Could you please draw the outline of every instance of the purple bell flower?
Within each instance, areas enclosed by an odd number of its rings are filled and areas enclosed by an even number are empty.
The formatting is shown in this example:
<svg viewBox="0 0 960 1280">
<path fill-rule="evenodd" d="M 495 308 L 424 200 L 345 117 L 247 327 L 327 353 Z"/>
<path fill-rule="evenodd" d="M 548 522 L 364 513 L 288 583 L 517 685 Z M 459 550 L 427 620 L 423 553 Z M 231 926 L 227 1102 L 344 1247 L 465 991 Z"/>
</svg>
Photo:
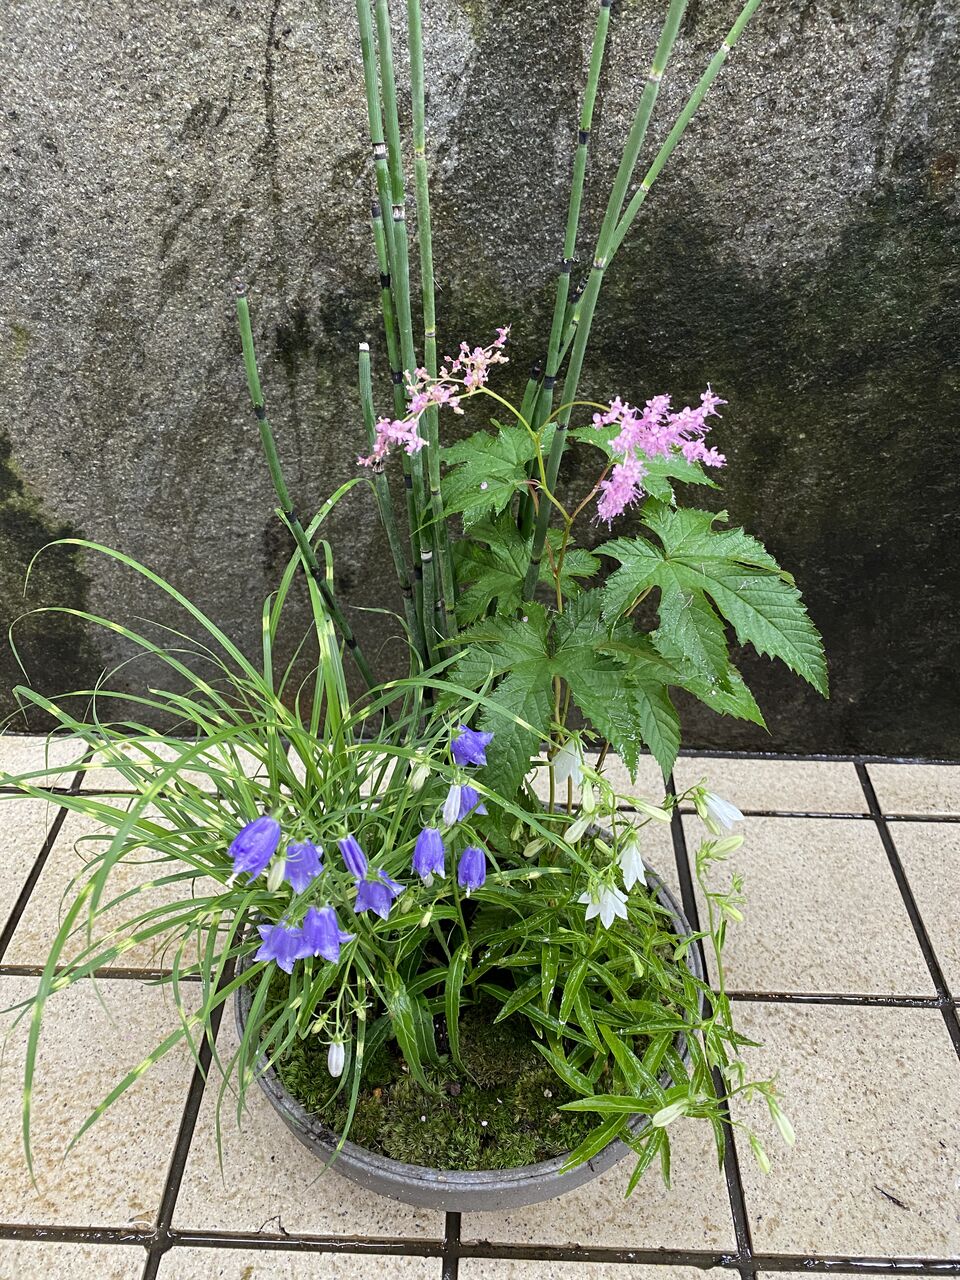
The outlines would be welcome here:
<svg viewBox="0 0 960 1280">
<path fill-rule="evenodd" d="M 358 882 L 366 877 L 368 866 L 368 861 L 361 847 L 355 837 L 349 834 L 337 842 L 347 869 Z"/>
<path fill-rule="evenodd" d="M 493 739 L 493 733 L 486 733 L 472 730 L 463 725 L 459 725 L 459 734 L 453 740 L 451 748 L 454 760 L 461 767 L 469 765 L 486 766 L 486 748 Z"/>
<path fill-rule="evenodd" d="M 296 894 L 302 893 L 322 869 L 321 852 L 315 844 L 308 840 L 300 843 L 291 843 L 287 844 L 284 874 L 284 878 L 289 883 Z"/>
<path fill-rule="evenodd" d="M 466 848 L 461 856 L 458 867 L 458 883 L 461 889 L 465 890 L 468 898 L 472 890 L 480 888 L 485 883 L 486 875 L 486 856 L 483 849 L 473 846 Z"/>
<path fill-rule="evenodd" d="M 462 820 L 471 813 L 475 811 L 478 815 L 486 815 L 487 811 L 480 798 L 476 789 L 468 785 L 460 785 L 460 804 L 458 820 Z"/>
<path fill-rule="evenodd" d="M 371 911 L 380 916 L 383 920 L 387 919 L 394 899 L 402 893 L 404 886 L 394 881 L 380 869 L 376 873 L 377 879 L 372 880 L 364 879 L 359 882 L 357 888 L 357 896 L 354 906 L 354 914 L 360 914 L 365 911 Z"/>
<path fill-rule="evenodd" d="M 263 942 L 255 956 L 256 960 L 268 961 L 273 960 L 287 975 L 292 973 L 294 963 L 306 955 L 303 930 L 279 923 L 275 925 L 262 925 L 257 928 Z"/>
<path fill-rule="evenodd" d="M 413 857 L 413 870 L 425 883 L 430 884 L 434 874 L 442 876 L 446 873 L 444 861 L 445 849 L 440 831 L 436 828 L 424 828 L 417 839 Z"/>
<path fill-rule="evenodd" d="M 340 929 L 335 910 L 330 905 L 319 909 L 311 907 L 304 918 L 302 929 L 304 944 L 310 955 L 319 956 L 333 963 L 338 962 L 342 945 L 354 939 L 355 935 Z"/>
<path fill-rule="evenodd" d="M 233 878 L 245 873 L 254 878 L 261 874 L 269 863 L 279 844 L 281 833 L 280 825 L 272 816 L 264 815 L 246 824 L 234 838 L 227 851 L 234 864 Z"/>
</svg>

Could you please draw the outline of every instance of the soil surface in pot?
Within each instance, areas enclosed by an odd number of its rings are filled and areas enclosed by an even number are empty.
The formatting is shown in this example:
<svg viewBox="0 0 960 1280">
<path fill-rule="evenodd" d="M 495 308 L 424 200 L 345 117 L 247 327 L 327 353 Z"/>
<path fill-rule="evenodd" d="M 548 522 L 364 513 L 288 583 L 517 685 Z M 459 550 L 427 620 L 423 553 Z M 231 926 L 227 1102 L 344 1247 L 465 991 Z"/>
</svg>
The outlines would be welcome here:
<svg viewBox="0 0 960 1280">
<path fill-rule="evenodd" d="M 448 1170 L 507 1169 L 547 1160 L 573 1150 L 596 1124 L 596 1115 L 559 1111 L 560 1105 L 578 1096 L 564 1085 L 532 1044 L 530 1026 L 521 1017 L 493 1025 L 499 1006 L 487 1003 L 463 1008 L 460 1021 L 460 1055 L 467 1071 L 461 1071 L 448 1057 L 425 1073 L 438 1092 L 429 1094 L 409 1075 L 394 1041 L 386 1042 L 367 1064 L 349 1140 L 381 1155 L 412 1164 Z M 341 1133 L 349 1110 L 344 1095 L 331 1098 L 336 1086 L 327 1072 L 327 1045 L 316 1038 L 297 1042 L 277 1068 L 286 1089 L 336 1133 Z"/>
</svg>

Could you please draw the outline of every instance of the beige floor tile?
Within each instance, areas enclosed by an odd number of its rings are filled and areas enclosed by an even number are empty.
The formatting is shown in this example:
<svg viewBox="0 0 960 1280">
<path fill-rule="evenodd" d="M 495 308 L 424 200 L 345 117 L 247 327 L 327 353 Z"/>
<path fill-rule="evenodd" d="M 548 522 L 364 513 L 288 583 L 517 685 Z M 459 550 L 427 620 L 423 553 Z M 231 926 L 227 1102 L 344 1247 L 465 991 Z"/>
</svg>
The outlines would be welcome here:
<svg viewBox="0 0 960 1280">
<path fill-rule="evenodd" d="M 628 796 L 638 796 L 655 804 L 660 804 L 665 794 L 665 785 L 661 770 L 656 761 L 649 755 L 641 756 L 638 766 L 636 781 L 631 780 L 628 770 L 619 756 L 610 753 L 604 762 L 603 770 L 604 774 L 616 789 Z M 597 758 L 594 754 L 590 762 L 595 764 Z"/>
<path fill-rule="evenodd" d="M 81 1225 L 142 1226 L 154 1223 L 192 1071 L 192 1056 L 176 1047 L 105 1113 L 65 1158 L 66 1146 L 88 1116 L 118 1082 L 180 1024 L 177 1015 L 164 991 L 131 981 L 104 980 L 98 984 L 101 1001 L 90 983 L 54 995 L 45 1013 L 33 1094 L 33 1144 L 39 1192 L 31 1186 L 22 1147 L 20 1116 L 27 1019 L 11 1032 L 6 1043 L 0 1087 L 0 1112 L 6 1119 L 0 1130 L 0 1221 Z M 36 985 L 33 979 L 0 978 L 0 1007 L 5 1009 L 30 996 Z M 8 1013 L 3 1019 L 5 1032 L 12 1019 Z"/>
<path fill-rule="evenodd" d="M 679 793 L 706 778 L 709 789 L 733 803 L 742 810 L 769 810 L 801 812 L 860 813 L 867 812 L 865 798 L 853 763 L 766 760 L 710 757 L 681 757 L 674 767 L 674 782 Z"/>
<path fill-rule="evenodd" d="M 725 1249 L 734 1247 L 734 1233 L 724 1177 L 718 1167 L 710 1128 L 691 1122 L 684 1127 L 677 1126 L 673 1132 L 672 1189 L 668 1191 L 661 1181 L 658 1166 L 650 1169 L 629 1200 L 623 1196 L 632 1167 L 630 1157 L 591 1182 L 553 1201 L 500 1214 L 464 1214 L 462 1221 L 462 1239 L 539 1244 L 577 1244 L 591 1246 Z"/>
<path fill-rule="evenodd" d="M 537 1260 L 491 1259 L 464 1258 L 460 1260 L 459 1273 L 460 1280 L 627 1280 L 691 1280 L 704 1280 L 705 1272 L 692 1268 L 624 1265 L 612 1263 L 593 1264 Z"/>
<path fill-rule="evenodd" d="M 86 877 L 76 884 L 70 883 L 83 872 L 86 864 L 106 848 L 110 834 L 102 824 L 73 811 L 67 817 L 9 944 L 4 960 L 12 964 L 43 964 L 63 919 Z M 125 933 L 124 924 L 144 912 L 191 896 L 190 882 L 149 888 L 99 917 L 93 940 L 105 940 L 113 928 Z M 130 859 L 119 862 L 112 871 L 105 904 L 152 880 L 184 869 L 183 864 L 150 861 L 148 850 L 138 850 Z M 170 963 L 174 952 L 155 939 L 129 948 L 108 967 L 162 967 Z M 87 947 L 85 915 L 78 923 L 79 931 L 64 950 L 63 961 L 72 959 Z M 195 892 L 202 895 L 205 881 L 197 879 Z"/>
<path fill-rule="evenodd" d="M 246 1250 L 220 1250 L 178 1247 L 165 1255 L 158 1272 L 158 1280 L 367 1280 L 379 1274 L 391 1280 L 438 1280 L 441 1262 L 436 1258 L 417 1258 L 392 1255 L 387 1256 Z"/>
<path fill-rule="evenodd" d="M 365 1191 L 331 1169 L 321 1173 L 322 1164 L 292 1136 L 257 1086 L 250 1089 L 242 1129 L 237 1129 L 235 1104 L 229 1096 L 222 1110 L 223 1177 L 219 1168 L 216 1143 L 216 1101 L 221 1078 L 212 1075 L 205 1094 L 175 1212 L 175 1226 L 182 1228 L 214 1227 L 232 1231 L 285 1230 L 290 1232 L 349 1236 L 443 1238 L 443 1214 L 404 1205 Z M 237 1041 L 232 1007 L 226 1015 L 217 1048 L 226 1063 L 232 1057 Z"/>
<path fill-rule="evenodd" d="M 58 766 L 79 766 L 86 747 L 78 738 L 64 737 L 48 739 L 41 735 L 0 734 L 0 785 L 5 784 L 10 776 L 43 771 L 47 776 L 30 779 L 34 786 L 69 786 L 77 767 L 58 770 Z"/>
<path fill-rule="evenodd" d="M 6 922 L 9 914 L 39 854 L 58 811 L 57 804 L 30 797 L 0 795 L 0 929 Z"/>
<path fill-rule="evenodd" d="M 905 822 L 891 824 L 894 841 L 932 944 L 938 957 L 947 983 L 954 995 L 960 996 L 960 852 L 960 824 Z"/>
<path fill-rule="evenodd" d="M 746 901 L 743 922 L 729 924 L 724 952 L 728 989 L 746 991 L 833 992 L 860 994 L 933 995 L 934 988 L 874 824 L 856 819 L 748 818 L 737 826 L 746 839 L 714 880 L 720 886 L 728 884 L 730 871 L 740 870 L 744 874 Z M 692 860 L 704 829 L 693 815 L 683 818 Z M 700 895 L 701 925 L 707 921 Z"/>
<path fill-rule="evenodd" d="M 0 1280 L 64 1280 L 72 1276 L 89 1280 L 139 1280 L 143 1271 L 146 1255 L 142 1246 L 117 1246 L 93 1244 L 67 1244 L 26 1241 L 0 1241 Z"/>
<path fill-rule="evenodd" d="M 741 1141 L 741 1166 L 755 1249 L 760 1251 L 873 1256 L 953 1256 L 960 1248 L 960 1205 L 956 1190 L 960 1151 L 960 1071 L 939 1011 L 893 1008 L 753 1005 L 740 1008 L 741 1029 L 766 1045 L 762 1050 L 745 1050 L 751 1072 L 764 1076 L 777 1073 L 783 1102 L 798 1135 L 794 1149 L 783 1147 L 761 1103 L 736 1108 L 737 1118 L 751 1117 L 774 1164 L 771 1174 L 762 1175 Z"/>
<path fill-rule="evenodd" d="M 882 811 L 887 814 L 916 814 L 933 816 L 960 815 L 960 765 L 904 765 L 892 764 L 869 764 L 867 769 L 874 786 Z"/>
</svg>

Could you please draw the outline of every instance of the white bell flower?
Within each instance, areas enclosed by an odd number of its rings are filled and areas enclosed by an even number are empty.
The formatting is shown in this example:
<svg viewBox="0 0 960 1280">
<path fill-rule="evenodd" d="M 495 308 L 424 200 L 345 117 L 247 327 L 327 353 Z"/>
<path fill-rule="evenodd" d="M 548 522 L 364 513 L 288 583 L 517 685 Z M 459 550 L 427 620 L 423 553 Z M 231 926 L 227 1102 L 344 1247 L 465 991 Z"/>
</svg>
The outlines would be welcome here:
<svg viewBox="0 0 960 1280">
<path fill-rule="evenodd" d="M 645 870 L 641 854 L 639 840 L 635 830 L 631 830 L 624 843 L 619 856 L 618 862 L 623 878 L 625 888 L 629 892 L 637 882 L 645 882 Z"/>
<path fill-rule="evenodd" d="M 585 919 L 588 921 L 598 916 L 605 928 L 609 929 L 617 917 L 627 919 L 626 895 L 617 888 L 604 885 L 582 894 L 578 901 L 586 906 Z"/>
<path fill-rule="evenodd" d="M 712 792 L 704 792 L 703 801 L 707 817 L 718 830 L 730 830 L 735 822 L 743 820 L 744 815 L 735 805 Z"/>
</svg>

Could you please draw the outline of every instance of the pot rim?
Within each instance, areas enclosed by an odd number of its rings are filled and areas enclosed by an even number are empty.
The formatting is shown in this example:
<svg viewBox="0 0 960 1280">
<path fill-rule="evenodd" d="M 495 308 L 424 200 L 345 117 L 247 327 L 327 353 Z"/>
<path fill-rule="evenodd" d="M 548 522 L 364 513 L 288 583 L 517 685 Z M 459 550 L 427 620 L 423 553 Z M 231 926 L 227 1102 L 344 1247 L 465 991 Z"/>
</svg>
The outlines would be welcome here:
<svg viewBox="0 0 960 1280">
<path fill-rule="evenodd" d="M 273 1065 L 260 1058 L 257 1083 L 288 1124 L 307 1135 L 331 1154 L 326 1167 L 333 1166 L 340 1160 L 375 1177 L 399 1184 L 418 1185 L 435 1190 L 438 1184 L 450 1192 L 494 1190 L 501 1191 L 559 1178 L 569 1152 L 542 1162 L 494 1170 L 442 1170 L 423 1165 L 410 1164 L 373 1151 L 340 1137 L 287 1090 Z M 646 885 L 676 921 L 678 937 L 689 936 L 695 932 L 673 894 L 653 868 L 644 861 Z M 621 1139 L 615 1138 L 595 1156 L 585 1162 L 592 1170 L 604 1155 L 603 1168 L 611 1165 L 630 1149 Z M 242 1037 L 252 998 L 245 984 L 235 992 L 235 1015 L 238 1030 Z M 694 977 L 704 982 L 704 968 L 698 945 L 692 945 L 685 951 L 684 962 Z M 649 1115 L 633 1116 L 628 1123 L 632 1136 L 641 1133 L 651 1124 Z M 690 1055 L 686 1033 L 678 1033 L 676 1045 L 682 1061 L 689 1065 Z M 662 1072 L 658 1080 L 667 1088 L 673 1081 L 668 1072 Z M 238 967 L 241 971 L 250 964 L 249 957 L 244 957 Z M 702 1010 L 705 996 L 701 992 L 700 1005 Z"/>
</svg>

